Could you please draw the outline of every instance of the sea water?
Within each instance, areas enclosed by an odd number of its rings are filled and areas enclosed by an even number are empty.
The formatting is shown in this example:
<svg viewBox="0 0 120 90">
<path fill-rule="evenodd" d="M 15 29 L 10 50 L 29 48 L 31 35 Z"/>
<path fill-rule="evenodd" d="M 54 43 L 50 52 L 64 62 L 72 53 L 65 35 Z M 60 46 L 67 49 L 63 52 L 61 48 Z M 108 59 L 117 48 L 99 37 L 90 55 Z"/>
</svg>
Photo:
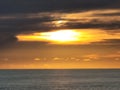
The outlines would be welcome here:
<svg viewBox="0 0 120 90">
<path fill-rule="evenodd" d="M 120 70 L 118 69 L 105 70 L 105 69 L 92 69 L 86 70 L 88 69 L 83 70 L 79 69 L 75 70 L 76 69 L 71 70 L 67 70 L 67 69 L 65 70 L 0 70 L 0 90 L 120 90 Z"/>
</svg>

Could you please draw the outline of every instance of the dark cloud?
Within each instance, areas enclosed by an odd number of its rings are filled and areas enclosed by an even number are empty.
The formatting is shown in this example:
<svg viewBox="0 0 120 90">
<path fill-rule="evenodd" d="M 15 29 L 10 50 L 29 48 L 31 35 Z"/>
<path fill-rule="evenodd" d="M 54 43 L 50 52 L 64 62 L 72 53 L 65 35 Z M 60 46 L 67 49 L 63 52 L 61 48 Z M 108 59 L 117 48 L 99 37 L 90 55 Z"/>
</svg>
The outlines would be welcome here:
<svg viewBox="0 0 120 90">
<path fill-rule="evenodd" d="M 98 45 L 115 45 L 120 46 L 120 39 L 104 39 L 106 40 L 99 42 L 95 42 L 91 44 L 95 45 L 93 44 Z"/>
<path fill-rule="evenodd" d="M 17 42 L 17 38 L 13 35 L 10 33 L 0 33 L 0 48 L 2 48 L 8 46 L 9 46 L 13 43 Z"/>
<path fill-rule="evenodd" d="M 120 16 L 120 12 L 116 12 L 118 13 L 107 13 L 99 14 L 95 14 L 98 16 Z"/>
<path fill-rule="evenodd" d="M 96 20 L 92 20 L 88 22 L 82 22 L 84 23 L 80 22 L 70 22 L 66 23 L 66 26 L 64 27 L 70 28 L 74 28 L 72 29 L 77 28 L 95 28 L 102 29 L 111 30 L 116 29 L 120 29 L 120 21 L 107 22 Z"/>
<path fill-rule="evenodd" d="M 120 29 L 120 21 L 118 20 L 119 21 L 113 20 L 115 21 L 109 21 L 109 20 L 105 22 L 101 20 L 97 19 L 93 19 L 89 21 L 87 21 L 87 22 L 81 19 L 80 20 L 78 19 L 73 20 L 65 19 L 69 22 L 67 22 L 63 25 L 62 26 L 58 26 L 58 27 L 51 22 L 56 21 L 57 21 L 57 19 L 49 16 L 44 16 L 46 17 L 38 18 L 21 18 L 6 20 L 7 19 L 3 20 L 0 20 L 0 32 L 4 32 L 15 33 L 15 34 L 23 32 L 43 31 L 47 31 L 55 29 L 64 29 L 66 28 L 73 29 L 77 28 L 75 29 L 86 28 L 91 28 L 106 29 L 111 30 L 116 29 Z"/>
<path fill-rule="evenodd" d="M 17 18 L 14 19 L 0 20 L 0 31 L 3 32 L 8 32 L 19 33 L 25 31 L 33 31 L 33 29 L 36 31 L 39 29 L 39 31 L 40 31 L 42 27 L 44 30 L 44 28 L 45 27 L 40 25 L 44 22 L 50 21 L 48 22 L 52 21 L 52 18 L 48 17 L 43 17 L 41 18 L 30 18 L 32 19 L 28 18 L 19 18 L 15 19 Z M 39 26 L 36 26 L 36 24 L 40 24 L 39 25 L 40 28 L 37 27 Z"/>
<path fill-rule="evenodd" d="M 120 4 L 119 6 L 120 1 L 118 0 L 91 0 L 93 1 L 87 0 L 34 0 L 36 1 L 32 0 L 1 0 L 0 3 L 0 14 L 7 13 L 26 13 L 41 12 L 56 11 L 73 11 L 82 10 L 80 11 L 85 10 L 98 9 L 113 8 L 120 8 Z"/>
<path fill-rule="evenodd" d="M 58 19 L 62 19 L 59 17 L 57 18 L 50 16 L 56 12 L 64 12 L 68 13 L 70 11 L 78 11 L 80 12 L 88 10 L 93 10 L 100 9 L 98 10 L 105 9 L 119 9 L 120 7 L 120 5 L 118 4 L 120 1 L 118 0 L 91 0 L 93 1 L 87 0 L 49 0 L 35 0 L 37 1 L 31 0 L 1 0 L 0 3 L 0 33 L 2 32 L 19 33 L 25 31 L 43 31 L 51 29 L 68 28 L 106 28 L 110 28 L 114 29 L 119 28 L 120 24 L 119 23 L 120 21 L 115 21 L 108 23 L 101 22 L 97 20 L 93 20 L 89 22 L 83 23 L 75 21 L 71 21 L 65 24 L 64 26 L 60 27 L 56 27 L 55 25 L 49 24 L 45 24 Z M 50 12 L 47 14 L 36 14 L 39 13 L 44 13 L 46 12 Z M 32 14 L 32 13 L 37 13 L 33 15 Z M 31 16 L 31 17 L 29 16 L 30 14 Z"/>
</svg>

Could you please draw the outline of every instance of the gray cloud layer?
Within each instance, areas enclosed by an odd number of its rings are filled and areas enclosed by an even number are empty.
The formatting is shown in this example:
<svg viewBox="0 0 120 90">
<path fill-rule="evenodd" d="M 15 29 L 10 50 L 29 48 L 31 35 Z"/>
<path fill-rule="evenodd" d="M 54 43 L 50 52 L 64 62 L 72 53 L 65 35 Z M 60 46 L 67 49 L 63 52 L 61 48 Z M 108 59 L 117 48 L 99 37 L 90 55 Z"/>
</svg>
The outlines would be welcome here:
<svg viewBox="0 0 120 90">
<path fill-rule="evenodd" d="M 87 0 L 34 0 L 36 1 L 32 0 L 1 0 L 0 3 L 0 12 L 1 14 L 6 13 L 28 13 L 39 12 L 54 11 L 59 11 L 57 10 L 64 11 L 73 11 L 82 10 L 80 11 L 86 10 L 97 9 L 101 9 L 110 8 L 108 9 L 115 8 L 120 8 L 120 4 L 119 6 L 120 1 L 118 0 L 91 0 L 93 1 Z"/>
</svg>

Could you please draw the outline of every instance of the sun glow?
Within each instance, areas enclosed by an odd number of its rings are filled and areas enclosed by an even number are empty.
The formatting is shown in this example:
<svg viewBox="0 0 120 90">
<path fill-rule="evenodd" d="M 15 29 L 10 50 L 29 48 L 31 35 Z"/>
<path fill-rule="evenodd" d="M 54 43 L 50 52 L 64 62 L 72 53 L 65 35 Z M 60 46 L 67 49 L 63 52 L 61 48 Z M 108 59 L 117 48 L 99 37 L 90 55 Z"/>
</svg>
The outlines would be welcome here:
<svg viewBox="0 0 120 90">
<path fill-rule="evenodd" d="M 78 41 L 78 37 L 80 37 L 80 33 L 76 32 L 77 31 L 67 30 L 60 30 L 58 31 L 50 32 L 46 33 L 45 31 L 45 33 L 41 33 L 42 36 L 45 36 L 42 38 L 49 40 L 60 42 L 67 42 Z"/>
<path fill-rule="evenodd" d="M 38 33 L 34 33 L 31 35 L 18 35 L 17 37 L 19 41 L 40 41 L 47 42 L 51 44 L 74 44 L 78 42 L 82 34 L 82 33 L 75 30 L 55 30 L 57 31 L 45 32 Z"/>
<path fill-rule="evenodd" d="M 19 41 L 32 41 L 43 42 L 47 42 L 49 44 L 58 44 L 67 45 L 70 44 L 68 45 L 72 44 L 71 45 L 75 44 L 73 45 L 84 44 L 89 44 L 95 42 L 99 42 L 109 39 L 120 39 L 120 34 L 115 34 L 113 35 L 109 34 L 102 30 L 75 30 L 69 29 L 71 30 L 58 30 L 46 32 L 42 32 L 29 34 L 20 34 L 15 37 L 17 37 Z"/>
</svg>

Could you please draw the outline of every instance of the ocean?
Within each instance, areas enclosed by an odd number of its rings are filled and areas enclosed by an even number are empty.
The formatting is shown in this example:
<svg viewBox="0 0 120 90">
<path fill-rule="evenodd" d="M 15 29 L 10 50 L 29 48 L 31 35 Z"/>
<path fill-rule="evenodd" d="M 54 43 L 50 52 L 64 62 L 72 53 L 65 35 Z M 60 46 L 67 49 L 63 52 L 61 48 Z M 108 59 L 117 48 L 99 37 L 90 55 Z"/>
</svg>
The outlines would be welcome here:
<svg viewBox="0 0 120 90">
<path fill-rule="evenodd" d="M 68 69 L 62 70 L 46 70 L 42 69 L 44 70 L 0 70 L 0 90 L 120 90 L 120 70 L 118 69 L 113 69 L 109 70 L 105 69 L 76 69 L 66 70 Z"/>
</svg>

